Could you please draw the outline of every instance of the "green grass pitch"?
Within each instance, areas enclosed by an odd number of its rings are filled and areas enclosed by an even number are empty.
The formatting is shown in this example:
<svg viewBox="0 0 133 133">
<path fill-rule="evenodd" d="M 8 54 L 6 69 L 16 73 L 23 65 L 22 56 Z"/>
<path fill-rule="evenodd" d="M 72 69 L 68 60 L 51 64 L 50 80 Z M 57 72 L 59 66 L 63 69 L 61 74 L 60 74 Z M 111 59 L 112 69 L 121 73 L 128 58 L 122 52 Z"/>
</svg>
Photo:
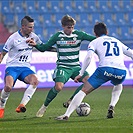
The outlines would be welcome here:
<svg viewBox="0 0 133 133">
<path fill-rule="evenodd" d="M 16 114 L 15 109 L 18 105 L 23 95 L 24 90 L 20 91 L 12 91 L 8 100 L 5 111 L 5 117 L 2 119 L 0 119 L 0 133 L 127 133 L 133 133 L 133 90 L 130 88 L 124 87 L 122 94 L 118 103 L 116 106 L 115 111 L 115 117 L 112 119 L 106 119 L 107 109 L 110 101 L 111 95 L 111 89 L 107 88 L 102 88 L 101 86 L 101 88 L 93 92 L 84 99 L 84 102 L 86 102 L 90 104 L 91 108 L 91 112 L 89 116 L 85 117 L 80 117 L 74 112 L 71 116 L 68 121 L 58 121 L 53 119 L 58 115 L 62 115 L 66 110 L 67 109 L 63 108 L 62 103 L 66 101 L 74 91 L 74 89 L 71 90 L 65 89 L 58 94 L 58 95 L 50 105 L 45 114 L 42 118 L 36 118 L 35 115 L 38 110 L 44 101 L 45 98 L 48 92 L 48 90 L 37 90 L 31 100 L 27 105 L 27 111 L 24 113 L 17 113 Z"/>
</svg>

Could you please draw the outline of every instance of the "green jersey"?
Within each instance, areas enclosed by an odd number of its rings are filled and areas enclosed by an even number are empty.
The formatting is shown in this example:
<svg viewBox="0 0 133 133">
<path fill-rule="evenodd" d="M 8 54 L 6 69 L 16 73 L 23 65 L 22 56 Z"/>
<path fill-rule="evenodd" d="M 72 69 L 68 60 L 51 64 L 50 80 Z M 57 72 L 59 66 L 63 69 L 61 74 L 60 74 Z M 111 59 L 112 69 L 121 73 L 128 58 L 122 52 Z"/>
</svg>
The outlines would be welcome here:
<svg viewBox="0 0 133 133">
<path fill-rule="evenodd" d="M 79 54 L 81 43 L 81 42 L 85 40 L 90 41 L 94 40 L 96 37 L 93 36 L 86 33 L 82 31 L 74 30 L 71 35 L 67 35 L 62 31 L 60 31 L 56 33 L 51 37 L 50 38 L 45 44 L 37 45 L 36 44 L 36 49 L 37 49 L 42 52 L 46 51 L 47 50 L 52 46 L 56 44 L 57 54 L 58 59 L 56 63 L 57 63 L 58 66 L 66 67 L 79 66 L 80 66 L 79 58 Z"/>
</svg>

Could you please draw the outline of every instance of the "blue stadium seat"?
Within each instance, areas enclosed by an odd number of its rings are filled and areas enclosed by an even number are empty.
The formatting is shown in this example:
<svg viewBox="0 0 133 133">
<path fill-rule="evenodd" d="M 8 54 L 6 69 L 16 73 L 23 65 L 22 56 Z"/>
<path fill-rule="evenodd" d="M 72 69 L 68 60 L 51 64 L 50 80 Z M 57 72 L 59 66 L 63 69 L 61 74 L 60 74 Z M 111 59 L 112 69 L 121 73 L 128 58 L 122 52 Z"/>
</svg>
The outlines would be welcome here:
<svg viewBox="0 0 133 133">
<path fill-rule="evenodd" d="M 52 4 L 52 11 L 50 12 L 56 13 L 60 13 L 61 8 L 60 10 L 59 5 L 59 1 L 52 1 L 51 6 Z"/>
<path fill-rule="evenodd" d="M 47 27 L 49 37 L 50 37 L 57 32 L 56 28 L 54 27 L 49 27 L 48 29 Z M 49 39 L 49 38 L 48 37 L 48 39 Z"/>
<path fill-rule="evenodd" d="M 41 13 L 47 13 L 48 11 L 47 7 L 46 6 L 46 1 L 38 1 L 39 3 L 39 7 L 38 12 Z"/>
<path fill-rule="evenodd" d="M 131 25 L 132 26 L 128 26 L 128 33 L 131 37 L 132 39 L 133 33 L 133 26 Z"/>
<path fill-rule="evenodd" d="M 93 26 L 95 23 L 100 21 L 100 14 L 98 13 L 92 13 L 92 22 Z"/>
<path fill-rule="evenodd" d="M 120 11 L 119 4 L 118 6 L 118 1 L 111 1 L 112 5 L 110 10 L 111 12 L 115 12 L 115 13 Z"/>
<path fill-rule="evenodd" d="M 131 12 L 128 13 L 129 17 L 129 24 L 133 26 L 133 13 Z"/>
<path fill-rule="evenodd" d="M 61 21 L 62 17 L 66 14 L 61 13 L 57 14 L 59 13 L 55 13 L 56 19 L 55 25 L 58 27 L 61 26 Z"/>
<path fill-rule="evenodd" d="M 9 1 L 1 1 L 1 12 L 4 14 L 9 13 L 13 13 L 13 10 L 11 9 L 10 8 L 9 2 L 10 3 Z"/>
<path fill-rule="evenodd" d="M 120 11 L 125 11 L 125 12 L 129 11 L 133 11 L 133 6 L 130 2 L 130 0 L 119 0 L 118 3 L 118 5 L 120 9 Z"/>
<path fill-rule="evenodd" d="M 114 26 L 108 26 L 108 35 L 115 37 L 118 39 L 119 39 L 119 35 L 117 34 L 116 29 L 118 27 Z"/>
<path fill-rule="evenodd" d="M 123 39 L 127 39 L 127 40 L 131 38 L 132 34 L 131 30 L 133 26 L 133 2 L 130 0 L 109 0 L 105 1 L 101 0 L 97 1 L 81 0 L 58 0 L 54 1 L 46 0 L 34 0 L 30 1 L 22 0 L 10 0 L 12 1 L 6 0 L 1 0 L 0 3 L 2 3 L 1 10 L 1 12 L 6 18 L 4 22 L 5 23 L 11 24 L 14 23 L 14 16 L 12 15 L 16 15 L 18 19 L 17 25 L 20 27 L 20 22 L 19 22 L 25 15 L 29 15 L 34 18 L 35 22 L 35 29 L 37 28 L 37 30 L 42 38 L 43 39 L 47 40 L 50 33 L 50 35 L 54 33 L 55 29 L 57 30 L 57 29 L 61 28 L 61 19 L 64 15 L 68 14 L 76 19 L 77 22 L 75 26 L 78 29 L 80 29 L 93 34 L 93 27 L 96 22 L 99 21 L 105 22 L 106 24 L 109 28 L 110 34 L 118 38 Z M 45 27 L 45 38 L 40 34 L 43 34 L 43 28 L 38 28 L 39 27 Z M 44 19 L 41 23 L 39 15 L 43 15 L 42 19 Z M 24 5 L 23 3 L 27 4 L 26 8 L 24 9 L 22 5 Z M 14 8 L 12 8 L 11 3 L 9 2 L 13 2 L 14 6 Z M 119 31 L 124 32 L 123 35 L 117 33 L 121 32 Z M 124 27 L 126 28 L 124 31 Z M 117 27 L 120 26 L 120 28 Z"/>
<path fill-rule="evenodd" d="M 103 1 L 105 0 L 101 1 L 100 2 L 99 7 L 99 11 L 103 13 L 105 13 L 106 11 L 106 13 L 110 11 L 108 7 L 107 6 L 107 1 Z"/>
<path fill-rule="evenodd" d="M 85 10 L 83 1 L 76 1 L 76 12 L 78 13 L 86 11 L 86 8 Z"/>
<path fill-rule="evenodd" d="M 122 31 L 121 39 L 126 40 L 128 40 L 132 38 L 133 37 L 129 34 L 128 27 L 126 26 L 121 26 L 121 33 Z"/>
<path fill-rule="evenodd" d="M 76 25 L 81 26 L 88 26 L 89 25 L 88 14 L 89 13 L 80 13 L 82 12 L 78 13 L 80 17 L 78 18 L 80 19 L 79 22 L 76 23 Z M 76 16 L 75 15 L 75 17 L 76 17 Z"/>
<path fill-rule="evenodd" d="M 38 35 L 41 40 L 44 41 L 43 30 L 43 28 L 38 26 L 39 27 L 35 27 L 34 30 L 34 32 Z"/>
<path fill-rule="evenodd" d="M 98 8 L 96 8 L 95 1 L 88 1 L 88 11 L 89 13 L 98 11 Z"/>
<path fill-rule="evenodd" d="M 125 25 L 126 23 L 124 19 L 123 13 L 119 12 L 117 13 L 116 14 L 116 19 L 117 25 L 121 26 L 119 25 Z"/>
<path fill-rule="evenodd" d="M 32 1 L 25 1 L 27 5 L 27 12 L 28 14 L 32 14 L 33 12 L 33 14 L 38 12 L 38 10 L 36 10 L 35 5 L 35 1 L 30 2 Z"/>
<path fill-rule="evenodd" d="M 14 20 L 14 13 L 7 13 L 5 17 L 4 24 L 8 26 L 13 25 L 14 25 L 15 21 Z"/>
<path fill-rule="evenodd" d="M 26 9 L 25 11 L 22 5 L 23 2 L 19 0 L 18 1 L 14 1 L 14 13 L 17 14 L 22 13 L 26 13 Z"/>
<path fill-rule="evenodd" d="M 63 12 L 67 14 L 67 13 L 71 13 L 73 10 L 71 7 L 71 1 L 64 1 L 64 11 Z"/>
<path fill-rule="evenodd" d="M 44 26 L 48 26 L 48 27 L 52 26 L 51 19 L 51 14 L 43 14 L 44 22 Z"/>
<path fill-rule="evenodd" d="M 109 26 L 113 25 L 113 22 L 111 18 L 111 13 L 107 12 L 103 13 L 100 13 L 100 21 L 106 23 L 107 26 Z"/>
</svg>

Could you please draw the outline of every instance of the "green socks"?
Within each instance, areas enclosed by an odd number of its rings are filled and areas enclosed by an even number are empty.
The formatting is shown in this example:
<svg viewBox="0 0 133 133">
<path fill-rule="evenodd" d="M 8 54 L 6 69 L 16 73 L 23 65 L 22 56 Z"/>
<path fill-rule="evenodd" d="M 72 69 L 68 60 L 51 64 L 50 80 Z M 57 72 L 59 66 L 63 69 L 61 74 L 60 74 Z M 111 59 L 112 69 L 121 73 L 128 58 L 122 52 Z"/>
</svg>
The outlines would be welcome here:
<svg viewBox="0 0 133 133">
<path fill-rule="evenodd" d="M 48 106 L 51 101 L 56 97 L 59 92 L 60 91 L 57 91 L 54 87 L 52 88 L 51 88 L 49 92 L 48 93 L 48 94 L 44 103 L 45 106 Z M 82 89 L 83 85 L 83 84 L 77 88 L 74 93 L 71 97 L 70 99 L 72 100 L 75 95 Z"/>
<path fill-rule="evenodd" d="M 59 92 L 60 91 L 57 91 L 54 87 L 52 88 L 51 88 L 49 92 L 48 93 L 48 94 L 44 103 L 45 106 L 48 106 L 50 102 L 54 99 Z"/>
</svg>

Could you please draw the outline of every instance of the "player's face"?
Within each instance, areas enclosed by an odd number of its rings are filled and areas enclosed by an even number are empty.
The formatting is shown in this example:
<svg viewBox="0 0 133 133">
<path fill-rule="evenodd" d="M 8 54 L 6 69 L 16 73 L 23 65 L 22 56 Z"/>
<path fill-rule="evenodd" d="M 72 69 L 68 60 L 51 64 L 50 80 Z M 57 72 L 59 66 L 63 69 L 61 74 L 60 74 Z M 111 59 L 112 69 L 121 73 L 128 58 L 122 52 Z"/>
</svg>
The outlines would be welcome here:
<svg viewBox="0 0 133 133">
<path fill-rule="evenodd" d="M 65 34 L 68 35 L 70 35 L 74 29 L 74 25 L 70 26 L 62 26 Z"/>
<path fill-rule="evenodd" d="M 27 23 L 27 25 L 23 25 L 22 27 L 22 31 L 25 36 L 29 35 L 33 30 L 34 28 L 34 22 L 30 22 L 32 23 Z"/>
</svg>

